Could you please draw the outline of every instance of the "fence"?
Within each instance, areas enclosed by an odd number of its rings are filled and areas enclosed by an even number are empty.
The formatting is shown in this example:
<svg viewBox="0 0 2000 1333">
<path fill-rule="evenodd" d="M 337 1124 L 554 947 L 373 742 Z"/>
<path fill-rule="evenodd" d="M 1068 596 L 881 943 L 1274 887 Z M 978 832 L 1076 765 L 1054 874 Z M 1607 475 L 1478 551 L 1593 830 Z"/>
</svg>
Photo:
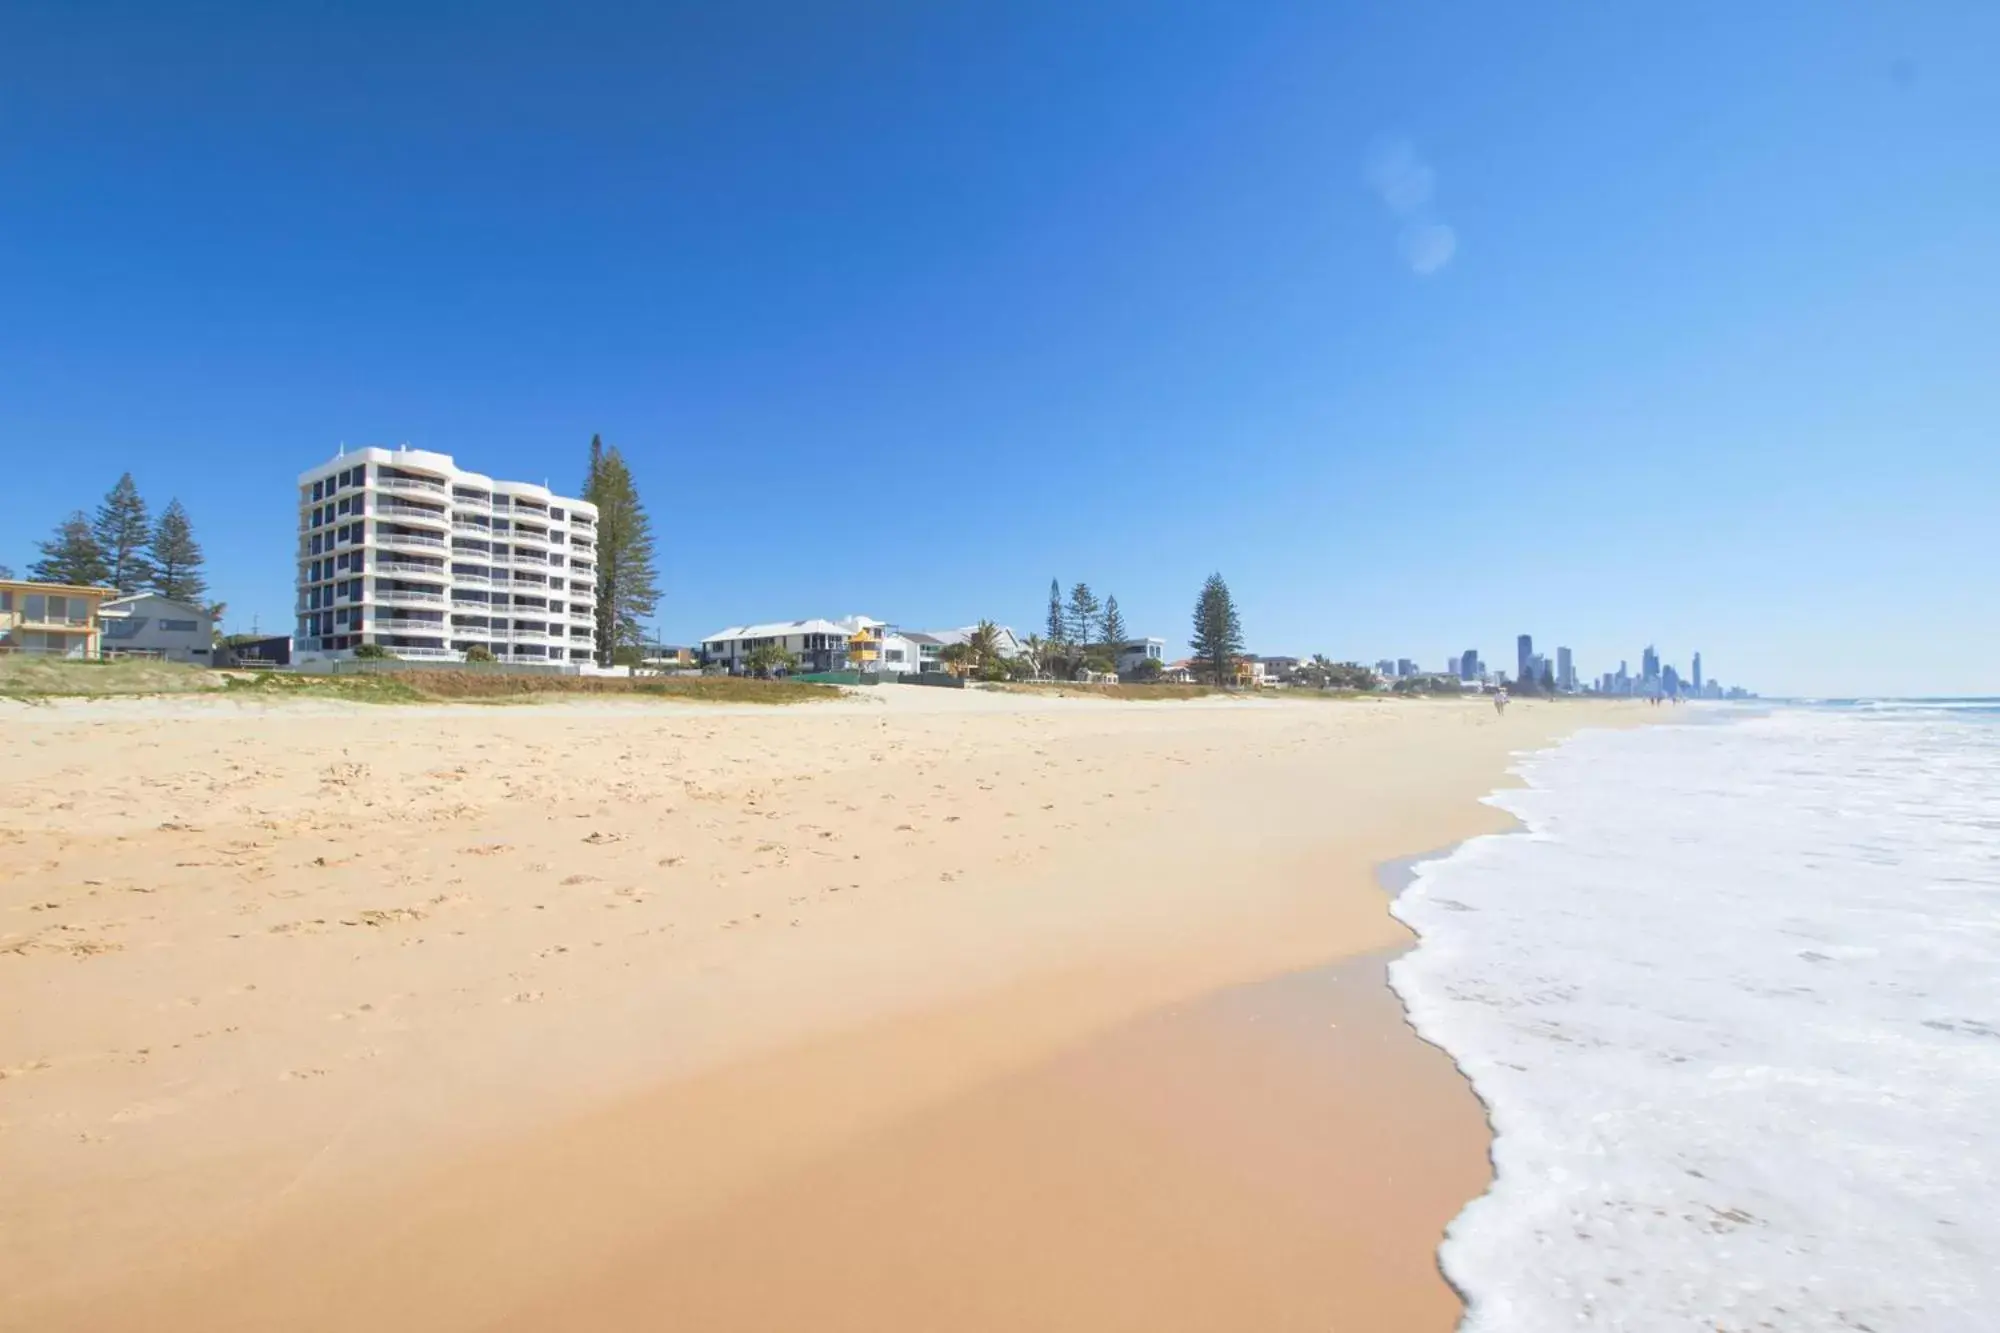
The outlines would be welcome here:
<svg viewBox="0 0 2000 1333">
<path fill-rule="evenodd" d="M 387 659 L 325 659 L 296 663 L 294 669 L 306 673 L 336 675 L 391 674 L 402 672 L 448 671 L 516 675 L 579 675 L 579 667 L 566 663 L 488 663 L 453 660 L 440 661 L 391 658 Z"/>
</svg>

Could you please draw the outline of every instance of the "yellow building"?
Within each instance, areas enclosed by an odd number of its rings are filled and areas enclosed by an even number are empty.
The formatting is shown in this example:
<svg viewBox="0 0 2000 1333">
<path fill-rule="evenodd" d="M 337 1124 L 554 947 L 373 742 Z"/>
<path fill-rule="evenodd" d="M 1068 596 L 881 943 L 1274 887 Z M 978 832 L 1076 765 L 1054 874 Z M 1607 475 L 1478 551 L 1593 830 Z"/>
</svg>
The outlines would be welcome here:
<svg viewBox="0 0 2000 1333">
<path fill-rule="evenodd" d="M 99 608 L 104 601 L 117 596 L 116 589 L 8 580 L 0 580 L 0 653 L 20 653 L 79 658 L 97 658 L 101 652 L 101 626 Z"/>
</svg>

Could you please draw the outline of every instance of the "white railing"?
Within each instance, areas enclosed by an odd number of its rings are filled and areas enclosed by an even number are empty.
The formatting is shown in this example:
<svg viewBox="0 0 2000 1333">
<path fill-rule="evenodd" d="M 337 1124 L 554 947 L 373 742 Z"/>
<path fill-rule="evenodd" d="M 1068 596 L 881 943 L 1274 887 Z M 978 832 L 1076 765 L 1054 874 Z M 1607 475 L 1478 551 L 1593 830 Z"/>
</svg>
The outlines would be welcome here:
<svg viewBox="0 0 2000 1333">
<path fill-rule="evenodd" d="M 375 511 L 378 515 L 393 515 L 401 517 L 409 517 L 432 523 L 445 524 L 450 522 L 448 514 L 442 510 L 408 504 L 394 500 L 383 499 L 376 502 Z"/>
<path fill-rule="evenodd" d="M 380 489 L 414 493 L 443 495 L 447 493 L 446 484 L 440 481 L 432 481 L 413 478 L 378 476 L 370 483 Z"/>
<path fill-rule="evenodd" d="M 441 567 L 410 562 L 377 559 L 372 569 L 377 573 L 392 573 L 400 575 L 410 575 L 447 580 L 453 576 Z"/>
<path fill-rule="evenodd" d="M 442 549 L 446 546 L 445 539 L 425 534 L 384 532 L 378 529 L 372 536 L 371 541 L 378 545 L 411 545 L 429 548 Z"/>
<path fill-rule="evenodd" d="M 452 523 L 452 530 L 456 533 L 480 536 L 489 538 L 494 534 L 490 525 L 470 522 L 464 520 L 454 519 Z"/>
<path fill-rule="evenodd" d="M 489 575 L 453 571 L 449 577 L 455 582 L 489 585 L 494 581 Z"/>
<path fill-rule="evenodd" d="M 546 559 L 517 554 L 509 556 L 509 564 L 541 570 L 547 570 L 551 567 Z"/>
<path fill-rule="evenodd" d="M 410 602 L 443 605 L 447 599 L 440 593 L 407 589 L 383 589 L 378 586 L 375 591 L 374 600 L 381 603 L 396 602 Z"/>
</svg>

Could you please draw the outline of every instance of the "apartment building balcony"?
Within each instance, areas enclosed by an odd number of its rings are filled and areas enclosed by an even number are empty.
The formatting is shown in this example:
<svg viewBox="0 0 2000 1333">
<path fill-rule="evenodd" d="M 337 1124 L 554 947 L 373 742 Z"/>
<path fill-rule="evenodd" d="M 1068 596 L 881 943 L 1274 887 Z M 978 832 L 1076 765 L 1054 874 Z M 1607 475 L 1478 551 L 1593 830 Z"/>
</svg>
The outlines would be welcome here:
<svg viewBox="0 0 2000 1333">
<path fill-rule="evenodd" d="M 448 488 L 444 482 L 406 476 L 395 476 L 379 475 L 370 481 L 371 488 L 400 493 L 442 497 L 447 496 Z"/>
<path fill-rule="evenodd" d="M 418 522 L 439 527 L 448 526 L 451 521 L 447 512 L 442 509 L 407 503 L 392 499 L 377 499 L 373 510 L 378 518 L 391 518 L 406 522 Z"/>
<path fill-rule="evenodd" d="M 546 571 L 550 566 L 546 556 L 518 552 L 508 557 L 508 562 L 511 566 Z"/>
<path fill-rule="evenodd" d="M 550 545 L 548 533 L 529 529 L 517 527 L 512 530 L 510 536 L 515 544 L 531 544 L 546 548 Z"/>
<path fill-rule="evenodd" d="M 444 606 L 447 600 L 444 594 L 435 591 L 398 587 L 382 587 L 378 581 L 371 600 L 380 605 Z"/>
<path fill-rule="evenodd" d="M 377 557 L 372 567 L 374 573 L 394 575 L 398 577 L 414 577 L 447 581 L 455 577 L 441 565 Z"/>
<path fill-rule="evenodd" d="M 475 536 L 490 539 L 494 534 L 490 523 L 476 522 L 454 516 L 451 525 L 453 533 Z"/>
<path fill-rule="evenodd" d="M 447 545 L 443 538 L 423 533 L 384 530 L 378 527 L 370 538 L 371 544 L 383 547 L 429 551 L 442 551 Z"/>
</svg>

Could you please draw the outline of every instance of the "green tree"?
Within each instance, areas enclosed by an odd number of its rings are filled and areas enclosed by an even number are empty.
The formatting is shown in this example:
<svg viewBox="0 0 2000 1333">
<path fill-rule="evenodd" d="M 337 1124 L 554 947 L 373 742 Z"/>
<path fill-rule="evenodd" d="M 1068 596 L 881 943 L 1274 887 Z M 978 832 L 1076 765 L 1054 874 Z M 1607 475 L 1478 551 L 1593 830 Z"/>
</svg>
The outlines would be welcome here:
<svg viewBox="0 0 2000 1333">
<path fill-rule="evenodd" d="M 104 586 L 108 579 L 108 569 L 87 517 L 80 510 L 72 513 L 57 529 L 52 539 L 37 544 L 43 558 L 30 567 L 29 577 L 38 581 L 79 586 Z"/>
<path fill-rule="evenodd" d="M 796 657 L 777 641 L 767 641 L 758 644 L 744 656 L 745 669 L 752 675 L 762 678 L 767 678 L 780 672 L 789 673 L 796 665 Z"/>
<path fill-rule="evenodd" d="M 617 447 L 604 447 L 599 436 L 593 436 L 583 498 L 597 507 L 596 585 L 596 654 L 601 665 L 612 665 L 616 649 L 643 644 L 643 621 L 655 613 L 659 599 L 651 525 L 630 472 Z"/>
<path fill-rule="evenodd" d="M 492 663 L 496 660 L 489 647 L 483 644 L 475 643 L 467 647 L 464 660 L 468 663 Z"/>
<path fill-rule="evenodd" d="M 1046 632 L 1047 642 L 1052 648 L 1067 643 L 1069 639 L 1068 628 L 1059 581 L 1052 578 L 1049 595 Z"/>
<path fill-rule="evenodd" d="M 174 498 L 163 510 L 151 538 L 151 589 L 162 596 L 193 605 L 199 605 L 207 590 L 202 571 L 204 562 L 203 553 L 194 538 L 186 512 L 178 500 Z"/>
<path fill-rule="evenodd" d="M 101 502 L 92 521 L 92 533 L 106 565 L 107 581 L 123 595 L 133 594 L 149 586 L 153 577 L 149 548 L 155 538 L 146 505 L 130 473 L 126 471 Z"/>
<path fill-rule="evenodd" d="M 942 646 L 938 655 L 942 664 L 954 675 L 961 674 L 969 667 L 972 657 L 972 651 L 969 643 L 952 643 Z"/>
<path fill-rule="evenodd" d="M 1149 656 L 1141 659 L 1135 666 L 1131 674 L 1132 679 L 1139 683 L 1155 683 L 1163 673 L 1164 667 L 1160 660 Z"/>
<path fill-rule="evenodd" d="M 1090 642 L 1100 626 L 1101 610 L 1098 600 L 1087 584 L 1080 582 L 1072 586 L 1065 616 L 1072 638 L 1072 644 L 1079 647 Z"/>
<path fill-rule="evenodd" d="M 1100 642 L 1110 646 L 1114 649 L 1125 641 L 1127 632 L 1115 595 L 1108 595 L 1105 600 L 1102 612 Z"/>
<path fill-rule="evenodd" d="M 1000 660 L 999 643 L 999 630 L 991 620 L 980 620 L 966 642 L 971 665 L 975 670 L 982 671 L 987 670 Z"/>
<path fill-rule="evenodd" d="M 1235 660 L 1242 650 L 1243 640 L 1240 620 L 1227 585 L 1218 572 L 1209 576 L 1202 587 L 1194 613 L 1190 646 L 1198 663 L 1216 684 L 1224 685 L 1233 681 Z"/>
</svg>

